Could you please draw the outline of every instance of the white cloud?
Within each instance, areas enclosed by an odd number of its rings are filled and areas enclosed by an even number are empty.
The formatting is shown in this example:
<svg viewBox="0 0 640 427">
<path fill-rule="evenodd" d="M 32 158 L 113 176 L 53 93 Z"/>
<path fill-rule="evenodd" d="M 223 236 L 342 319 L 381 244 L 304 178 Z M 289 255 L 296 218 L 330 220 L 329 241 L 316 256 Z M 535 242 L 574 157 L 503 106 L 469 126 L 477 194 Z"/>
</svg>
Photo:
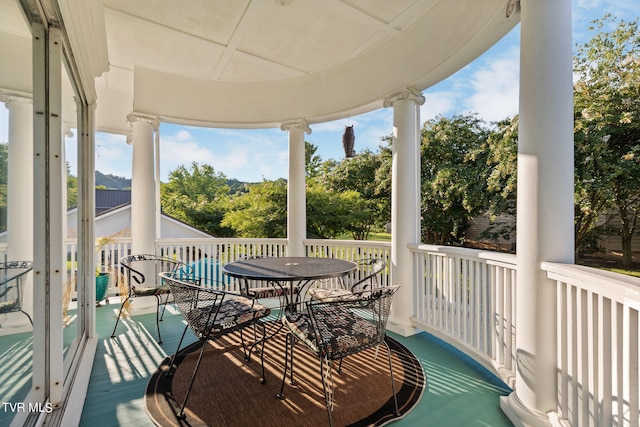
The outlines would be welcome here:
<svg viewBox="0 0 640 427">
<path fill-rule="evenodd" d="M 181 165 L 188 167 L 194 162 L 211 165 L 218 172 L 222 173 L 228 178 L 234 178 L 244 181 L 256 182 L 264 179 L 276 179 L 280 177 L 286 177 L 288 156 L 287 147 L 286 133 L 281 131 L 259 130 L 247 131 L 228 129 L 189 128 L 189 132 L 180 130 L 172 134 L 161 135 L 161 147 L 160 151 L 162 168 L 161 177 L 162 181 L 167 181 L 169 172 Z"/>
<path fill-rule="evenodd" d="M 126 144 L 126 137 L 122 135 L 103 133 L 96 133 L 96 142 L 95 157 L 96 169 L 104 174 L 109 174 L 129 178 L 131 177 L 132 163 L 132 146 Z"/>
<path fill-rule="evenodd" d="M 349 118 L 344 118 L 344 119 L 327 122 L 319 123 L 311 125 L 312 133 L 329 132 L 343 132 L 345 127 L 349 125 L 354 125 L 355 119 L 353 121 Z"/>
<path fill-rule="evenodd" d="M 495 59 L 475 72 L 471 78 L 471 94 L 464 102 L 470 111 L 478 113 L 481 118 L 487 121 L 498 121 L 517 114 L 519 110 L 519 55 L 517 50 L 511 50 L 502 57 Z"/>
<path fill-rule="evenodd" d="M 163 174 L 175 169 L 181 165 L 188 166 L 194 162 L 201 164 L 212 164 L 216 157 L 209 149 L 202 147 L 198 142 L 167 138 L 161 138 L 160 153 L 160 159 L 163 166 Z"/>
<path fill-rule="evenodd" d="M 177 132 L 175 138 L 179 141 L 187 141 L 192 139 L 191 134 L 186 130 L 181 130 Z"/>
<path fill-rule="evenodd" d="M 425 98 L 425 102 L 420 109 L 420 118 L 423 123 L 439 115 L 447 116 L 450 112 L 454 111 L 455 106 L 458 101 L 460 96 L 459 93 L 452 91 L 440 91 L 431 93 L 428 92 L 424 93 Z"/>
</svg>

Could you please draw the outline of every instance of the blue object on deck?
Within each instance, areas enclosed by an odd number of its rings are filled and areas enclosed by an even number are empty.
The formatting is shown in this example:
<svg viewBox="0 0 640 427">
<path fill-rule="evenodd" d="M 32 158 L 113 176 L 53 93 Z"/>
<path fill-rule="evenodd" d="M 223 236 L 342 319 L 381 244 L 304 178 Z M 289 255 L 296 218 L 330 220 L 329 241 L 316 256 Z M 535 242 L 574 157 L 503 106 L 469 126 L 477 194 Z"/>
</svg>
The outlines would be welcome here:
<svg viewBox="0 0 640 427">
<path fill-rule="evenodd" d="M 95 281 L 96 287 L 96 302 L 99 302 L 105 299 L 110 281 L 110 277 L 109 273 L 99 273 L 96 277 Z"/>
<path fill-rule="evenodd" d="M 217 259 L 206 258 L 202 258 L 189 264 L 190 269 L 189 274 L 192 278 L 199 278 L 201 285 L 221 289 L 230 282 L 230 278 L 222 273 L 220 264 Z"/>
</svg>

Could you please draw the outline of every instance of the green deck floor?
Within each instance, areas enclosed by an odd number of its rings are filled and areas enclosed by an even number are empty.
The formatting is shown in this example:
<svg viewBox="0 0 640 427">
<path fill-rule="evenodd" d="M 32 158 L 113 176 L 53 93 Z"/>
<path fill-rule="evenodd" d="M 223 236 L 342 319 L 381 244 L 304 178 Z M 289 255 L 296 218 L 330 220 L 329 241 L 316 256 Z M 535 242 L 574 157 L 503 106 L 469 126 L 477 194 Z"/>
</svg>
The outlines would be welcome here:
<svg viewBox="0 0 640 427">
<path fill-rule="evenodd" d="M 100 338 L 80 426 L 153 426 L 145 413 L 143 395 L 147 381 L 166 355 L 174 351 L 183 328 L 182 317 L 174 311 L 168 311 L 161 326 L 164 341 L 162 345 L 156 344 L 155 314 L 135 316 L 119 325 L 116 339 L 109 338 L 114 324 L 114 304 L 98 308 L 97 332 Z M 427 384 L 421 403 L 403 419 L 390 424 L 394 426 L 512 426 L 499 407 L 499 397 L 509 394 L 509 388 L 447 346 L 424 332 L 407 338 L 389 334 L 409 348 L 421 361 L 426 374 Z"/>
<path fill-rule="evenodd" d="M 97 332 L 99 340 L 87 396 L 81 418 L 80 426 L 133 426 L 140 427 L 153 425 L 146 415 L 143 396 L 148 379 L 167 355 L 173 353 L 184 327 L 182 318 L 173 307 L 169 308 L 161 325 L 164 343 L 159 346 L 156 341 L 155 313 L 135 316 L 119 324 L 115 340 L 110 338 L 118 303 L 97 307 Z M 509 394 L 509 388 L 471 361 L 445 344 L 424 332 L 411 337 L 391 336 L 409 348 L 421 362 L 426 374 L 426 388 L 420 403 L 406 417 L 390 424 L 398 427 L 447 426 L 512 426 L 499 407 L 499 397 Z M 0 351 L 4 366 L 12 366 L 11 372 L 23 379 L 19 383 L 3 381 L 4 395 L 14 396 L 10 401 L 19 401 L 18 396 L 25 395 L 30 383 L 30 371 L 31 333 L 25 333 L 3 338 L 3 345 Z M 0 426 L 8 425 L 11 419 L 10 414 L 0 414 Z M 188 340 L 194 341 L 193 335 L 188 335 Z"/>
</svg>

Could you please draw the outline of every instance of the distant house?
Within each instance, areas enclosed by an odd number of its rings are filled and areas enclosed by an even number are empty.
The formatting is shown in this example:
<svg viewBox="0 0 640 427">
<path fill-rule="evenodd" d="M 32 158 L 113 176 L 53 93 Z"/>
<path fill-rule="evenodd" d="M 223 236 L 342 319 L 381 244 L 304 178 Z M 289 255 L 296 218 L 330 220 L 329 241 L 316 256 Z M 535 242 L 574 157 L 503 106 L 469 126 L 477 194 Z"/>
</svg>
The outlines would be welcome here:
<svg viewBox="0 0 640 427">
<path fill-rule="evenodd" d="M 114 190 L 96 189 L 95 198 L 96 210 L 95 233 L 97 237 L 111 235 L 117 233 L 124 237 L 130 237 L 131 215 L 131 190 Z M 161 214 L 161 238 L 165 239 L 178 238 L 209 238 L 213 236 L 165 214 Z M 68 238 L 73 239 L 77 237 L 77 209 L 68 210 L 67 221 Z"/>
</svg>

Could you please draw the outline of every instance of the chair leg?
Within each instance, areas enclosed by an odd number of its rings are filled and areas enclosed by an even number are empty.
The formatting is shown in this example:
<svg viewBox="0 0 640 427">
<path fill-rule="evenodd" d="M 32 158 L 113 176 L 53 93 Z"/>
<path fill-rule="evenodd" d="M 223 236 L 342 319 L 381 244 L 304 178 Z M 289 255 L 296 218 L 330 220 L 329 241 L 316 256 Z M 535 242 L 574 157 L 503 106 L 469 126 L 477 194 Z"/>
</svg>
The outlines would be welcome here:
<svg viewBox="0 0 640 427">
<path fill-rule="evenodd" d="M 158 344 L 162 344 L 162 342 L 159 324 L 160 318 L 160 317 L 161 295 L 155 295 L 157 302 L 156 319 L 156 323 L 158 335 Z"/>
<path fill-rule="evenodd" d="M 291 334 L 290 341 L 290 356 L 289 354 L 290 361 L 290 379 L 289 384 L 293 386 L 296 385 L 294 374 L 294 348 L 297 340 L 295 336 Z"/>
<path fill-rule="evenodd" d="M 262 333 L 262 344 L 260 352 L 261 361 L 262 377 L 261 382 L 262 384 L 266 384 L 266 380 L 264 364 L 264 350 L 266 338 L 266 327 L 263 322 L 261 325 L 263 330 Z"/>
<path fill-rule="evenodd" d="M 187 391 L 183 402 L 180 411 L 176 415 L 179 419 L 184 420 L 186 417 L 184 410 L 191 391 L 200 364 L 204 353 L 205 345 L 207 341 L 206 339 L 202 339 L 202 344 L 199 356 Z"/>
<path fill-rule="evenodd" d="M 284 367 L 283 374 L 281 383 L 280 392 L 276 395 L 280 399 L 284 399 L 284 395 L 283 393 L 286 376 L 287 370 L 287 366 L 289 362 L 289 351 L 290 339 L 290 335 L 291 334 L 287 333 L 284 339 L 285 339 L 285 346 Z"/>
<path fill-rule="evenodd" d="M 167 293 L 164 302 L 160 302 L 160 306 L 161 304 L 163 308 L 162 313 L 160 316 L 159 321 L 163 321 L 163 317 L 166 309 L 166 304 L 167 306 L 168 302 L 170 295 L 171 294 Z M 161 300 L 161 296 L 158 296 L 160 300 Z"/>
<path fill-rule="evenodd" d="M 118 314 L 114 327 L 113 331 L 111 335 L 111 338 L 115 338 L 115 334 L 124 306 L 130 298 L 129 294 L 122 303 L 120 308 Z"/>
<path fill-rule="evenodd" d="M 19 311 L 23 313 L 23 314 L 27 316 L 32 326 L 33 326 L 33 321 L 30 315 L 26 312 L 22 310 Z"/>
<path fill-rule="evenodd" d="M 186 333 L 189 328 L 189 325 L 187 324 L 184 329 L 175 352 L 172 356 L 169 365 L 169 371 L 165 373 L 165 376 L 171 376 L 173 372 L 172 372 L 175 359 L 180 350 L 180 347 L 182 343 Z"/>
<path fill-rule="evenodd" d="M 327 412 L 330 426 L 333 426 L 332 418 L 333 400 L 333 394 L 334 386 L 332 376 L 332 361 L 325 358 L 320 358 L 320 365 L 321 377 Z M 326 363 L 326 369 L 324 368 Z"/>
<path fill-rule="evenodd" d="M 390 348 L 387 343 L 385 339 L 384 341 L 383 341 L 387 349 L 388 358 L 390 374 L 392 387 L 392 391 L 394 400 L 395 410 L 394 415 L 398 416 L 399 412 L 395 386 L 393 371 L 391 355 L 391 351 Z"/>
</svg>

